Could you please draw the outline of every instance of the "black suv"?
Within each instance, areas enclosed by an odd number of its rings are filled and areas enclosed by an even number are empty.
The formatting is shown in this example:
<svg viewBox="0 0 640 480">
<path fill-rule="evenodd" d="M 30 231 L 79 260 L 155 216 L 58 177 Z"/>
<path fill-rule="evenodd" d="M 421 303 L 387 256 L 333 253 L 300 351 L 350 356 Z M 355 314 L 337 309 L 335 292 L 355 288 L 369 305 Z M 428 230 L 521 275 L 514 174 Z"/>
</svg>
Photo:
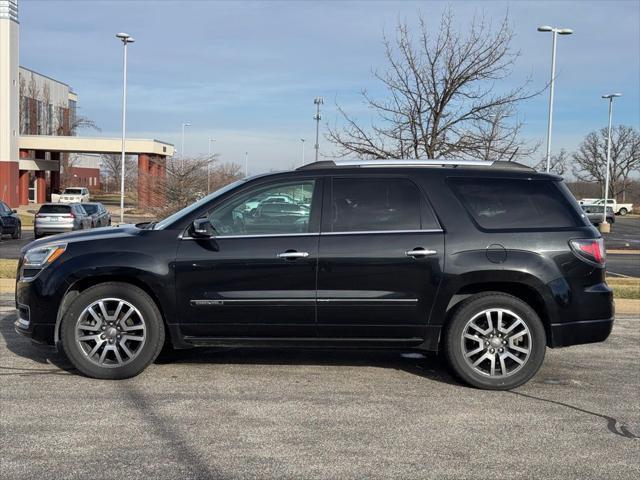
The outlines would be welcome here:
<svg viewBox="0 0 640 480">
<path fill-rule="evenodd" d="M 16 298 L 18 312 L 17 331 L 38 341 L 59 345 L 80 372 L 95 378 L 118 379 L 135 376 L 154 360 L 165 344 L 179 349 L 200 346 L 243 347 L 383 348 L 443 351 L 456 375 L 471 385 L 491 389 L 509 389 L 528 381 L 542 364 L 546 348 L 605 341 L 613 326 L 612 293 L 605 282 L 603 241 L 559 178 L 514 163 L 466 161 L 369 161 L 363 162 L 317 162 L 290 172 L 259 176 L 237 181 L 158 223 L 65 234 L 31 243 L 24 248 L 19 265 Z M 277 195 L 288 199 L 278 211 L 276 202 L 260 203 Z"/>
</svg>

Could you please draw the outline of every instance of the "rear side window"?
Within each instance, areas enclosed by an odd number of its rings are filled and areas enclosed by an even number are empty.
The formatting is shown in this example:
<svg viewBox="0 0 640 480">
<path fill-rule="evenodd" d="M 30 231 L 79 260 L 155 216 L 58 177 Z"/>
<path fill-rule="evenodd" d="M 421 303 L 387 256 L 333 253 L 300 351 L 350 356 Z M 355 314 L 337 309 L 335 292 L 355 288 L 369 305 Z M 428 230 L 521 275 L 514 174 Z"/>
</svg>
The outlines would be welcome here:
<svg viewBox="0 0 640 480">
<path fill-rule="evenodd" d="M 429 219 L 425 218 L 429 216 L 425 203 L 416 185 L 408 179 L 346 178 L 334 178 L 332 184 L 332 190 L 331 231 L 336 232 L 415 230 L 423 228 L 434 228 L 437 224 L 432 214 Z"/>
<path fill-rule="evenodd" d="M 458 197 L 477 223 L 484 229 L 518 229 L 559 228 L 574 227 L 581 224 L 578 215 L 573 210 L 553 181 L 516 179 L 490 179 L 450 178 L 449 182 Z"/>
<path fill-rule="evenodd" d="M 66 214 L 70 213 L 71 209 L 70 205 L 42 205 L 38 213 L 47 214 Z"/>
</svg>

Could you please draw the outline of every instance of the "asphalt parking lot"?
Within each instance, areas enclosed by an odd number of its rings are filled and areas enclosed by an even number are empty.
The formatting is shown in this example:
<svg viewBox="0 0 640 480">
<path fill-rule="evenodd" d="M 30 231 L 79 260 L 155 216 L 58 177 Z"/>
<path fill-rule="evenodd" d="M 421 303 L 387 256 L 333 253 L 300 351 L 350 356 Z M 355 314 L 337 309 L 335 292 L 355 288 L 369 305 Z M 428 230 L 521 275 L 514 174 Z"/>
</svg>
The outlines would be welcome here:
<svg viewBox="0 0 640 480">
<path fill-rule="evenodd" d="M 171 363 L 156 363 L 138 378 L 118 382 L 98 381 L 78 376 L 62 356 L 47 348 L 37 348 L 13 332 L 14 315 L 11 294 L 0 295 L 0 374 L 2 446 L 0 450 L 3 479 L 122 478 L 184 479 L 279 478 L 359 479 L 366 478 L 617 478 L 638 478 L 640 463 L 640 318 L 618 317 L 612 336 L 606 343 L 548 351 L 543 369 L 530 383 L 511 392 L 488 392 L 467 388 L 454 380 L 437 358 L 416 358 L 395 353 L 214 350 L 194 350 L 177 355 Z"/>
</svg>

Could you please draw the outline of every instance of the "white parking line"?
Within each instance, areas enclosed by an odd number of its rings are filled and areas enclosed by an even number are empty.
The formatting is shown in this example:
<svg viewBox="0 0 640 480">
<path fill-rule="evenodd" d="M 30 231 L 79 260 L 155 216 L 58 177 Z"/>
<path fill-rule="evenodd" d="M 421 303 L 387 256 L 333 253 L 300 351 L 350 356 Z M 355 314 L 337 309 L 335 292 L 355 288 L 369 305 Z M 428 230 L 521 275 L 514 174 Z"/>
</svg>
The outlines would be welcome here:
<svg viewBox="0 0 640 480">
<path fill-rule="evenodd" d="M 605 272 L 609 275 L 613 275 L 625 278 L 635 278 L 630 276 L 610 271 Z"/>
</svg>

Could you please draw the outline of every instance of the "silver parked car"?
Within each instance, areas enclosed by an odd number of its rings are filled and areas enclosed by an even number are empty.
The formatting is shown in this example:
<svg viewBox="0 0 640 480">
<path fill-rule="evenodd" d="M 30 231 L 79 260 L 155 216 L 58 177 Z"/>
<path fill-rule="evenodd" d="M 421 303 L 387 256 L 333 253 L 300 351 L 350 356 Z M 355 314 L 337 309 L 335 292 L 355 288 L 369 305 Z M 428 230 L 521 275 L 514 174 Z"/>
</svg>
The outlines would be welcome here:
<svg viewBox="0 0 640 480">
<path fill-rule="evenodd" d="M 111 226 L 111 214 L 107 210 L 102 203 L 96 202 L 90 202 L 86 203 L 82 203 L 82 206 L 92 219 L 92 228 Z"/>
<path fill-rule="evenodd" d="M 50 203 L 46 203 L 41 206 L 35 217 L 34 226 L 34 235 L 36 239 L 48 234 L 62 233 L 76 230 L 89 229 L 92 227 L 92 218 L 86 212 L 81 204 L 77 203 L 70 204 Z"/>
<path fill-rule="evenodd" d="M 601 222 L 602 224 L 603 205 L 581 205 L 582 208 L 590 222 L 597 227 Z M 607 223 L 612 224 L 615 222 L 615 217 L 614 212 L 612 207 L 607 206 L 607 212 L 606 217 Z"/>
</svg>

